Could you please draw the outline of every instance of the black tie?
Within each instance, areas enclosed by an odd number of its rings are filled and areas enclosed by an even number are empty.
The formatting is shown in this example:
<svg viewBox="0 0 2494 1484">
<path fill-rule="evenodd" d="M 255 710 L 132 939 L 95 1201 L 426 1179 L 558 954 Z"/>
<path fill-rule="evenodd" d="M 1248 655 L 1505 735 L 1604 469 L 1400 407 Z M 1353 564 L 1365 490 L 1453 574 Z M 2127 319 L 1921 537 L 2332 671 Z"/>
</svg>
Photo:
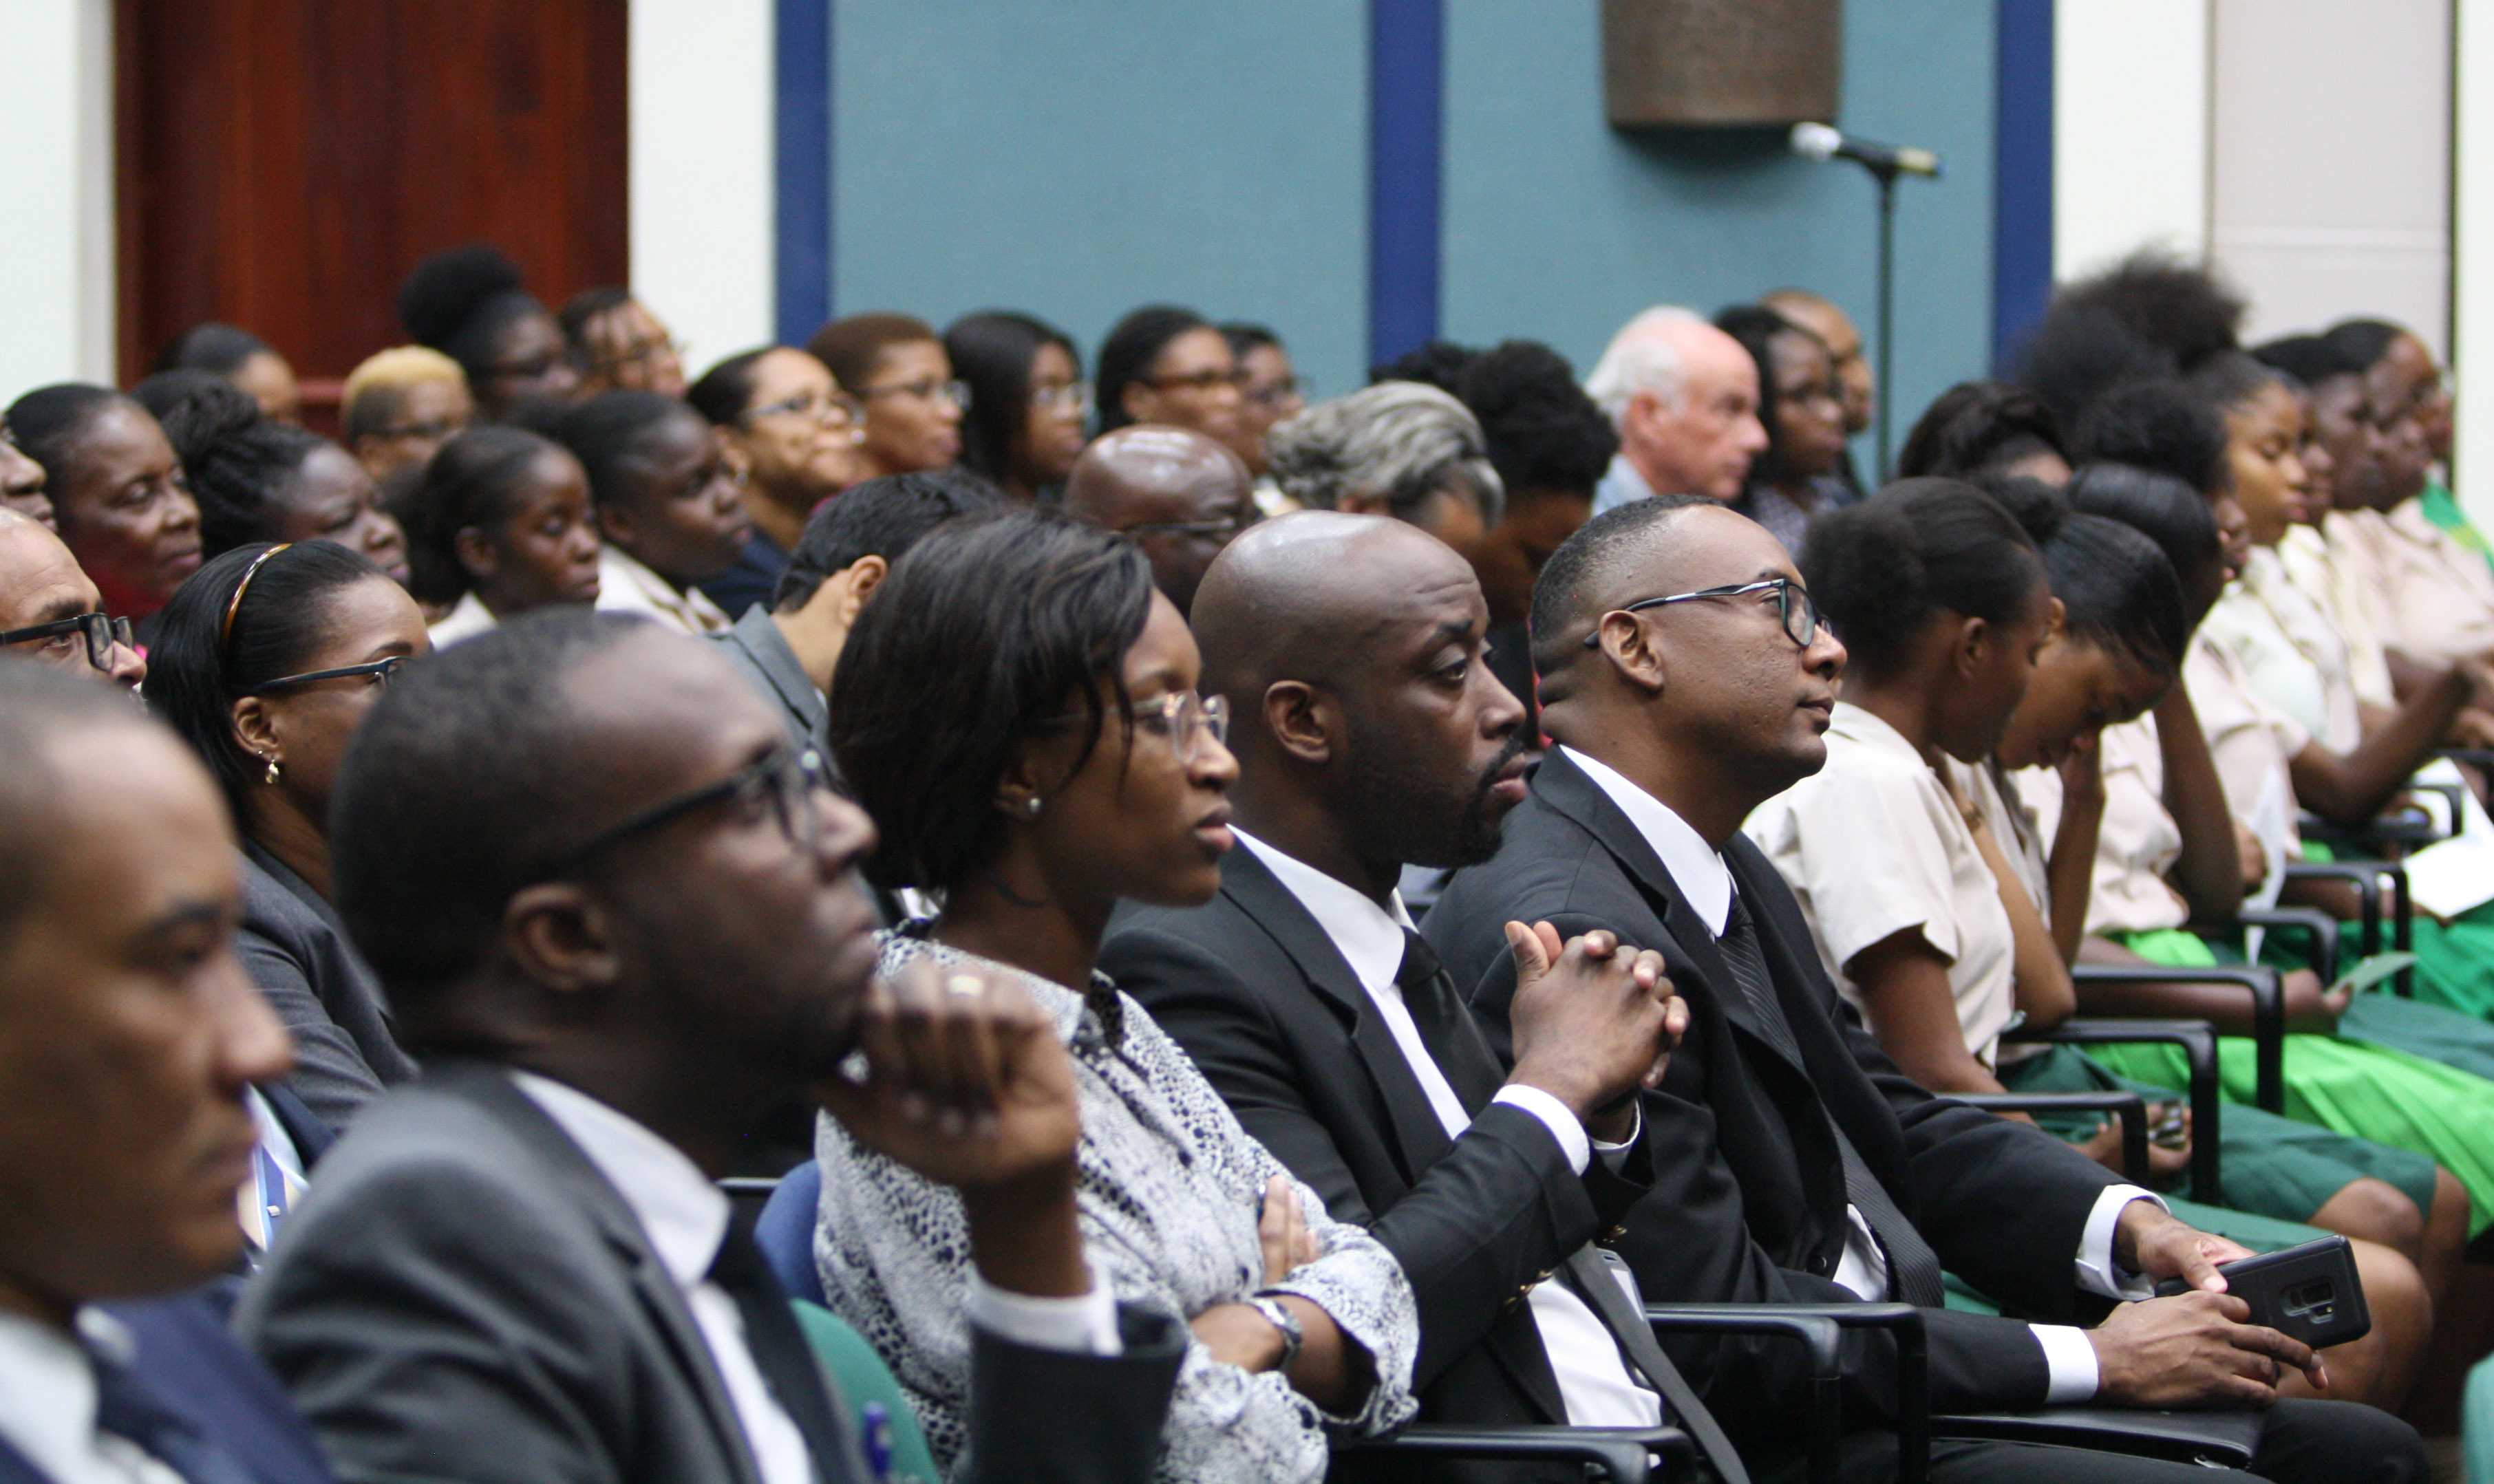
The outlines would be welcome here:
<svg viewBox="0 0 2494 1484">
<path fill-rule="evenodd" d="M 1903 1216 L 1842 1130 L 1831 1117 L 1828 1122 L 1842 1162 L 1848 1201 L 1864 1215 L 1888 1258 L 1892 1292 L 1917 1307 L 1935 1308 L 1945 1303 L 1938 1260 L 1917 1229 Z M 1752 922 L 1744 904 L 1735 893 L 1719 946 L 1748 1003 L 1771 1041 L 1797 1065 L 1806 1065 L 1774 990 Z"/>
<path fill-rule="evenodd" d="M 1469 1115 L 1477 1116 L 1504 1084 L 1505 1076 L 1447 972 L 1426 941 L 1409 927 L 1404 929 L 1405 953 L 1394 978 L 1422 1043 Z"/>
<path fill-rule="evenodd" d="M 190 1484 L 252 1484 L 253 1476 L 229 1452 L 182 1414 L 169 1408 L 145 1381 L 124 1366 L 89 1350 L 98 1387 L 96 1425 L 99 1431 L 123 1439 L 168 1467 Z"/>
<path fill-rule="evenodd" d="M 733 1217 L 707 1277 L 733 1299 L 743 1318 L 747 1348 L 770 1391 L 805 1438 L 817 1478 L 836 1481 L 857 1476 L 849 1430 L 841 1423 L 812 1351 L 783 1291 L 753 1240 L 750 1220 L 740 1213 Z"/>
</svg>

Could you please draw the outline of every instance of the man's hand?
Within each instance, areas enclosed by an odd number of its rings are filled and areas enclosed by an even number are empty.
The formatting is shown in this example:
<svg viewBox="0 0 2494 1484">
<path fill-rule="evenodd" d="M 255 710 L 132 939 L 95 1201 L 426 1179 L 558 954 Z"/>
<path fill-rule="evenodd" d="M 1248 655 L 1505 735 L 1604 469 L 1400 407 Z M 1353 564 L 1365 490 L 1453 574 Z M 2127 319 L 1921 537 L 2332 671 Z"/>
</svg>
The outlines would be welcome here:
<svg viewBox="0 0 2494 1484">
<path fill-rule="evenodd" d="M 2098 1328 L 2086 1332 L 2100 1362 L 2100 1401 L 2114 1405 L 2163 1408 L 2224 1407 L 2265 1408 L 2275 1401 L 2283 1366 L 2303 1370 L 2316 1389 L 2327 1389 L 2327 1378 L 2320 1361 L 2307 1346 L 2272 1329 L 2248 1324 L 2249 1305 L 2231 1294 L 2204 1291 L 2118 1306 Z"/>
<path fill-rule="evenodd" d="M 1638 1087 L 1659 1086 L 1671 1052 L 1688 1025 L 1688 1006 L 1673 991 L 1658 952 L 1624 950 L 1612 934 L 1598 930 L 1564 944 L 1550 924 L 1508 922 L 1505 929 L 1516 961 L 1517 988 L 1509 1013 L 1517 1061 L 1508 1082 L 1536 1087 L 1557 1098 L 1605 1142 L 1618 1142 L 1633 1126 L 1632 1095 Z"/>
<path fill-rule="evenodd" d="M 2216 1293 L 2226 1292 L 2226 1283 L 2216 1266 L 2253 1256 L 2250 1251 L 2224 1237 L 2199 1231 L 2154 1202 L 2135 1197 L 2120 1211 L 2114 1233 L 2114 1256 L 2119 1266 L 2157 1281 L 2179 1278 L 2195 1289 Z"/>
<path fill-rule="evenodd" d="M 1071 1063 L 1052 1024 L 1019 985 L 1009 979 L 940 968 L 921 957 L 893 979 L 874 982 L 861 1015 L 858 1046 L 867 1066 L 862 1082 L 840 1075 L 816 1086 L 817 1098 L 859 1144 L 962 1194 L 974 1260 L 985 1280 L 1004 1290 L 1046 1296 L 1075 1296 L 1090 1290 L 1075 1199 L 1075 1157 L 1081 1123 Z"/>
</svg>

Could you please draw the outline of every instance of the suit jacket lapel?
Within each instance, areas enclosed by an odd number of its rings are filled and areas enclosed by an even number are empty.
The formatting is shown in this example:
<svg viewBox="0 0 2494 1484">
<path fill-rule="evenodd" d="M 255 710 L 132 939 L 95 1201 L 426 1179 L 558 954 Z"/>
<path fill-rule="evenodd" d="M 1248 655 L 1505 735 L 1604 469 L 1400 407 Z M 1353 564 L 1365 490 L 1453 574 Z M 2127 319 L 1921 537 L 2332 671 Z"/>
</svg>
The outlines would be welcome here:
<svg viewBox="0 0 2494 1484">
<path fill-rule="evenodd" d="M 1249 849 L 1233 852 L 1223 863 L 1223 893 L 1289 954 L 1318 997 L 1349 1024 L 1351 1042 L 1369 1073 L 1387 1110 L 1394 1137 L 1394 1152 L 1408 1183 L 1451 1150 L 1451 1140 L 1389 1028 L 1342 954 L 1311 914 Z"/>
<path fill-rule="evenodd" d="M 690 1381 L 740 1484 L 761 1484 L 760 1473 L 741 1421 L 717 1373 L 715 1361 L 674 1279 L 650 1247 L 637 1219 L 612 1185 L 554 1120 L 512 1081 L 504 1069 L 488 1063 L 450 1060 L 427 1063 L 426 1083 L 484 1105 L 530 1148 L 583 1213 L 589 1216 L 613 1247 L 652 1322 L 670 1348 L 682 1375 Z"/>
<path fill-rule="evenodd" d="M 1782 1049 L 1779 1039 L 1767 1033 L 1738 984 L 1711 930 L 1688 903 L 1643 833 L 1596 782 L 1555 748 L 1543 761 L 1535 792 L 1596 837 L 1625 869 L 1657 909 L 1665 928 L 1710 988 L 1722 1015 L 1762 1050 L 1805 1077 L 1808 1070 Z M 1746 891 L 1735 872 L 1736 889 Z"/>
</svg>

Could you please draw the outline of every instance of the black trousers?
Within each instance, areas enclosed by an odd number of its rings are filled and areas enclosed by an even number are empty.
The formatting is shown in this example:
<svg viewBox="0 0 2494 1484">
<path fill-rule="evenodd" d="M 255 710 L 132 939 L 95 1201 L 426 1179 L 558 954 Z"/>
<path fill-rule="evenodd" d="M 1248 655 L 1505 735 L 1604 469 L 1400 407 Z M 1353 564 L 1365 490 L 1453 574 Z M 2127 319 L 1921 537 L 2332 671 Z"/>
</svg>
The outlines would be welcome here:
<svg viewBox="0 0 2494 1484">
<path fill-rule="evenodd" d="M 2327 1401 L 2285 1400 L 2272 1407 L 2249 1475 L 2277 1484 L 2428 1484 L 2429 1469 L 2420 1438 L 2409 1424 L 2369 1406 Z M 2201 1468 L 2082 1449 L 2010 1443 L 1942 1440 L 1932 1444 L 1931 1484 L 2208 1484 L 2215 1475 Z M 1897 1476 L 1895 1436 L 1885 1432 L 1864 1432 L 1847 1438 L 1840 1471 L 1842 1484 L 1890 1484 Z M 1808 1477 L 1805 1464 L 1794 1461 L 1752 1469 L 1759 1481 L 1799 1484 Z"/>
</svg>

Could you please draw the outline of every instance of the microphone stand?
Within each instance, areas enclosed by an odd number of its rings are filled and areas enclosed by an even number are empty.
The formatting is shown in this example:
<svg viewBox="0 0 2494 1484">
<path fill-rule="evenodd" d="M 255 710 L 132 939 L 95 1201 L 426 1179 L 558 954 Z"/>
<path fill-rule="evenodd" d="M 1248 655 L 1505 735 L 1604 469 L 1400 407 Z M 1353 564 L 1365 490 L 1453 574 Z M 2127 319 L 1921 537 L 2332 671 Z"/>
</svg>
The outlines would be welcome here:
<svg viewBox="0 0 2494 1484">
<path fill-rule="evenodd" d="M 1877 340 L 1876 397 L 1874 430 L 1876 482 L 1883 487 L 1889 480 L 1891 455 L 1890 411 L 1895 396 L 1892 375 L 1893 350 L 1894 242 L 1895 190 L 1900 170 L 1895 165 L 1865 165 L 1878 186 L 1876 336 Z"/>
</svg>

